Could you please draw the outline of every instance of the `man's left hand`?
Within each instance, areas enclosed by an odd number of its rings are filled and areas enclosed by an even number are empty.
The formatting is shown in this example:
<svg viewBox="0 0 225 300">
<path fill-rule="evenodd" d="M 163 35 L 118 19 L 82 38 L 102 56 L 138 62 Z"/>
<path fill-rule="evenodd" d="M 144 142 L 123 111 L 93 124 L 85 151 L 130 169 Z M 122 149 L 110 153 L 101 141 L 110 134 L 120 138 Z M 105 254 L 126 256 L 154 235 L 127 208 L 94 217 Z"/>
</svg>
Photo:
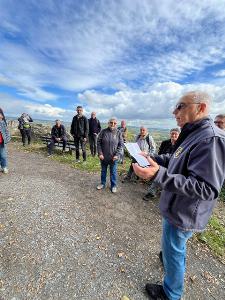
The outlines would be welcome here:
<svg viewBox="0 0 225 300">
<path fill-rule="evenodd" d="M 148 156 L 147 155 L 147 159 L 150 164 L 150 166 L 146 168 L 141 167 L 136 163 L 131 164 L 133 165 L 133 167 L 134 171 L 137 176 L 147 180 L 153 178 L 157 173 L 159 169 L 159 165 L 152 159 Z"/>
<path fill-rule="evenodd" d="M 87 138 L 84 138 L 83 141 L 86 142 L 87 140 Z"/>
<path fill-rule="evenodd" d="M 113 161 L 118 160 L 118 156 L 113 156 Z"/>
</svg>

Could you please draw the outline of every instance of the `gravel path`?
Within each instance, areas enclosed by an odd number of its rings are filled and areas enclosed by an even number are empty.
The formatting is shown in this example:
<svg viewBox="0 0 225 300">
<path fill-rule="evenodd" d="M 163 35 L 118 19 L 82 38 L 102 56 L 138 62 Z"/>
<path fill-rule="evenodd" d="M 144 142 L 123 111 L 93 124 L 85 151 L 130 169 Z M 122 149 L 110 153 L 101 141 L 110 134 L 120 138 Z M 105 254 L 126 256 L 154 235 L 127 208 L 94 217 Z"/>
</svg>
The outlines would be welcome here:
<svg viewBox="0 0 225 300">
<path fill-rule="evenodd" d="M 9 146 L 10 171 L 8 175 L 0 174 L 0 204 L 1 210 L 0 231 L 1 239 L 0 300 L 47 299 L 117 300 L 126 295 L 131 300 L 144 300 L 149 298 L 143 293 L 143 287 L 147 281 L 160 282 L 163 272 L 158 259 L 158 253 L 160 249 L 161 221 L 156 200 L 146 203 L 141 200 L 145 188 L 141 184 L 120 183 L 118 193 L 114 195 L 107 189 L 103 191 L 98 191 L 94 188 L 99 181 L 99 174 L 88 174 L 51 160 L 41 154 L 18 151 L 14 143 Z M 182 299 L 225 299 L 225 269 L 223 264 L 213 257 L 209 251 L 201 245 L 192 240 L 188 246 L 188 260 L 185 295 Z"/>
</svg>

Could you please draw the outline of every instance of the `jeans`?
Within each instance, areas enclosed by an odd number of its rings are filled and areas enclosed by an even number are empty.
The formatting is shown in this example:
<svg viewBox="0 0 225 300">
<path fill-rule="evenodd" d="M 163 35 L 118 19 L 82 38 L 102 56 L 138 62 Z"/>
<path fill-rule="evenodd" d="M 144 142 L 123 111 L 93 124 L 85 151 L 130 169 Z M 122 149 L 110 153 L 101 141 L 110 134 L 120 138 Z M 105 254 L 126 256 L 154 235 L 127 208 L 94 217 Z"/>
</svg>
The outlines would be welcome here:
<svg viewBox="0 0 225 300">
<path fill-rule="evenodd" d="M 57 141 L 53 138 L 52 137 L 50 144 L 48 146 L 48 153 L 51 154 L 52 154 L 52 151 L 55 145 L 56 142 L 57 144 Z M 66 138 L 62 138 L 61 140 L 63 143 L 63 150 L 65 150 L 67 142 L 67 139 Z"/>
<path fill-rule="evenodd" d="M 28 145 L 30 144 L 31 140 L 31 128 L 26 128 L 28 129 L 20 129 L 20 131 L 22 138 L 22 142 L 25 147 L 26 140 L 26 136 L 28 140 Z"/>
<path fill-rule="evenodd" d="M 97 152 L 97 141 L 98 135 L 92 134 L 90 136 L 89 134 L 89 139 L 90 147 L 91 155 L 95 156 Z"/>
<path fill-rule="evenodd" d="M 86 142 L 84 142 L 84 138 L 82 137 L 74 137 L 74 143 L 76 150 L 76 159 L 78 160 L 80 155 L 79 150 L 79 145 L 80 145 L 82 150 L 83 160 L 86 161 Z"/>
<path fill-rule="evenodd" d="M 1 168 L 6 168 L 7 166 L 7 156 L 6 145 L 3 143 L 1 143 L 0 146 L 0 162 Z"/>
<path fill-rule="evenodd" d="M 184 280 L 186 261 L 186 244 L 188 239 L 192 236 L 193 232 L 189 231 L 184 231 L 174 226 L 164 219 L 163 222 L 162 245 L 163 262 L 165 274 L 163 283 L 163 287 L 165 292 L 167 296 L 170 300 L 177 300 L 181 299 L 184 284 Z"/>
<path fill-rule="evenodd" d="M 116 186 L 117 174 L 117 159 L 116 161 L 104 162 L 106 161 L 101 161 L 101 185 L 102 183 L 105 187 L 106 183 L 107 171 L 108 165 L 110 168 L 110 177 L 111 189 Z"/>
</svg>

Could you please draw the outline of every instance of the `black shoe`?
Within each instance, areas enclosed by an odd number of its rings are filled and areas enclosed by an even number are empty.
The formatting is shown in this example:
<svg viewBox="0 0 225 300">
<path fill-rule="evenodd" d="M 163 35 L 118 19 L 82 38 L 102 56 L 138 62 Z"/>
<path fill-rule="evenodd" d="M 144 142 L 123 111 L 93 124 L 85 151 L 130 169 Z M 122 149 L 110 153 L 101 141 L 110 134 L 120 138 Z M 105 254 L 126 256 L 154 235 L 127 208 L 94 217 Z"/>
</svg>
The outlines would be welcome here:
<svg viewBox="0 0 225 300">
<path fill-rule="evenodd" d="M 155 197 L 155 195 L 153 193 L 149 192 L 142 198 L 144 201 L 149 201 L 151 199 Z"/>
<path fill-rule="evenodd" d="M 148 284 L 150 283 L 146 284 L 145 288 L 147 292 L 147 294 L 152 298 L 150 299 L 157 300 L 169 300 L 169 299 L 166 295 L 165 293 L 162 285 L 154 284 Z"/>
<path fill-rule="evenodd" d="M 159 259 L 163 266 L 163 260 L 162 251 L 160 251 L 159 254 Z"/>
</svg>

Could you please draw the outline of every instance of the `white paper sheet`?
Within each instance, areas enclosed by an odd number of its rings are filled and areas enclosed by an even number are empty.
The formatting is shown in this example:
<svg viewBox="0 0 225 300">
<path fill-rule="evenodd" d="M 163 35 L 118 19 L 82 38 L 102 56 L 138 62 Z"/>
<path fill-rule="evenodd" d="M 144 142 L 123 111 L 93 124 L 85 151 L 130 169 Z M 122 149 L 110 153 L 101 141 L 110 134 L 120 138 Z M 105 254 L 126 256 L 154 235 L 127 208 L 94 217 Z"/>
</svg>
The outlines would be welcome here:
<svg viewBox="0 0 225 300">
<path fill-rule="evenodd" d="M 141 150 L 138 144 L 136 143 L 125 143 L 126 148 L 131 156 L 134 158 L 141 167 L 146 167 L 150 165 L 147 159 L 143 156 L 139 154 L 141 151 Z"/>
</svg>

